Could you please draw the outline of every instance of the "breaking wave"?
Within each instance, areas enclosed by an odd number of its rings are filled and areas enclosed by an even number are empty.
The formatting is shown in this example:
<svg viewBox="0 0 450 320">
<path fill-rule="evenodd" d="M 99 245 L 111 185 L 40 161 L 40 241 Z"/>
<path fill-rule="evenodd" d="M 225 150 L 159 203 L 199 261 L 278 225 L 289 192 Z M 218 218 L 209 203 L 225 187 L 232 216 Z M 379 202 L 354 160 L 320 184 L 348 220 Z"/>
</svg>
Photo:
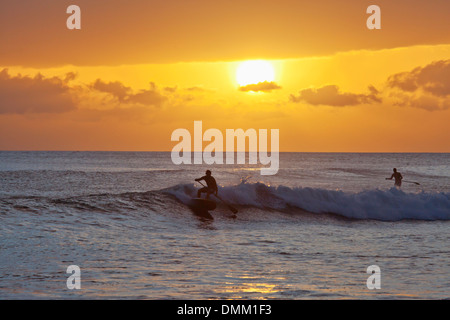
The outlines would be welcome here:
<svg viewBox="0 0 450 320">
<path fill-rule="evenodd" d="M 429 193 L 425 192 L 415 193 L 406 193 L 396 188 L 385 190 L 376 189 L 353 193 L 335 190 L 330 190 L 315 188 L 292 188 L 285 186 L 270 186 L 260 183 L 243 183 L 236 186 L 221 187 L 219 191 L 220 197 L 232 205 L 256 207 L 260 209 L 281 210 L 285 211 L 293 208 L 307 211 L 311 213 L 330 213 L 353 219 L 370 219 L 386 221 L 395 221 L 408 219 L 417 220 L 450 220 L 450 193 Z M 180 201 L 185 203 L 195 195 L 197 189 L 192 185 L 176 185 L 163 191 L 175 196 Z"/>
<path fill-rule="evenodd" d="M 255 208 L 269 214 L 274 211 L 296 214 L 300 211 L 315 214 L 333 214 L 350 219 L 391 221 L 408 220 L 450 220 L 450 193 L 425 192 L 415 193 L 407 193 L 401 190 L 394 188 L 387 190 L 369 190 L 356 193 L 307 187 L 301 188 L 295 188 L 284 186 L 271 186 L 261 183 L 243 183 L 238 185 L 219 188 L 219 196 L 229 204 L 239 208 L 239 214 L 244 214 L 250 208 Z M 180 184 L 165 189 L 142 192 L 132 192 L 117 194 L 109 193 L 86 195 L 64 198 L 59 198 L 35 196 L 15 196 L 0 199 L 0 214 L 19 212 L 36 214 L 74 212 L 84 212 L 106 214 L 115 217 L 122 215 L 132 217 L 134 212 L 141 214 L 171 212 L 185 212 L 185 205 L 196 196 L 198 189 L 192 184 Z"/>
</svg>

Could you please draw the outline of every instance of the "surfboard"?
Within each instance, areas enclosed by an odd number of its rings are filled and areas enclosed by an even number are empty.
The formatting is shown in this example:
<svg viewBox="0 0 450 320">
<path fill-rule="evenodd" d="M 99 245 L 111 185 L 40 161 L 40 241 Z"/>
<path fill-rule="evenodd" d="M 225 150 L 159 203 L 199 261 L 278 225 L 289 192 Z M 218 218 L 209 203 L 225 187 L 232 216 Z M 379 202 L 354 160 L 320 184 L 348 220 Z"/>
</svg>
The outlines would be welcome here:
<svg viewBox="0 0 450 320">
<path fill-rule="evenodd" d="M 208 199 L 198 198 L 192 198 L 190 202 L 190 206 L 195 209 L 197 209 L 209 211 L 216 209 L 216 203 L 213 201 Z"/>
<path fill-rule="evenodd" d="M 205 199 L 197 198 L 195 198 L 190 200 L 188 205 L 194 214 L 194 215 L 198 216 L 201 220 L 212 220 L 214 219 L 210 213 L 209 214 L 209 210 L 213 210 L 216 208 L 216 204 L 214 201 Z"/>
</svg>

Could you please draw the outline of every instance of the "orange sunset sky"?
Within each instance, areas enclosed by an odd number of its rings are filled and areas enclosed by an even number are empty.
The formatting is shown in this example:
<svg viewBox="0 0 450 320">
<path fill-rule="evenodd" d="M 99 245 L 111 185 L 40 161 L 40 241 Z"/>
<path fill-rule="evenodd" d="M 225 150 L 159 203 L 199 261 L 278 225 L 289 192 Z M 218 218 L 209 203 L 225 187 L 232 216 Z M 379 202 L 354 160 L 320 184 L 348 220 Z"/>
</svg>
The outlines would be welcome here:
<svg viewBox="0 0 450 320">
<path fill-rule="evenodd" d="M 60 0 L 20 1 L 6 0 L 0 2 L 0 150 L 79 150 L 170 151 L 176 143 L 171 141 L 171 133 L 178 128 L 188 128 L 193 134 L 193 121 L 203 120 L 203 129 L 280 129 L 280 151 L 317 152 L 450 152 L 450 0 L 349 0 L 281 1 L 226 0 L 107 0 Z M 68 30 L 66 8 L 73 3 L 81 8 L 81 30 Z M 368 6 L 373 4 L 381 8 L 381 30 L 369 30 L 366 25 Z M 260 60 L 255 68 L 245 69 L 244 61 Z"/>
</svg>

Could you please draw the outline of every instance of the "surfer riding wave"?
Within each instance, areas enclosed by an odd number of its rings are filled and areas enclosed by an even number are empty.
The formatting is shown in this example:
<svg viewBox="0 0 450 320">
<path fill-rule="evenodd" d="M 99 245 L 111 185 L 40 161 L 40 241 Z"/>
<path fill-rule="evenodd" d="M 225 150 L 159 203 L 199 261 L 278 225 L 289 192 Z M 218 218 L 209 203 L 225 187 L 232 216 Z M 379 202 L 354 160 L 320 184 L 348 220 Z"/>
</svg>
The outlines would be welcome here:
<svg viewBox="0 0 450 320">
<path fill-rule="evenodd" d="M 211 171 L 210 170 L 206 170 L 206 175 L 200 178 L 194 180 L 198 182 L 202 180 L 206 181 L 207 186 L 202 188 L 198 190 L 197 197 L 200 198 L 202 193 L 206 193 L 206 199 L 209 199 L 210 194 L 215 194 L 217 197 L 218 193 L 218 189 L 217 184 L 215 178 L 211 175 Z"/>
</svg>

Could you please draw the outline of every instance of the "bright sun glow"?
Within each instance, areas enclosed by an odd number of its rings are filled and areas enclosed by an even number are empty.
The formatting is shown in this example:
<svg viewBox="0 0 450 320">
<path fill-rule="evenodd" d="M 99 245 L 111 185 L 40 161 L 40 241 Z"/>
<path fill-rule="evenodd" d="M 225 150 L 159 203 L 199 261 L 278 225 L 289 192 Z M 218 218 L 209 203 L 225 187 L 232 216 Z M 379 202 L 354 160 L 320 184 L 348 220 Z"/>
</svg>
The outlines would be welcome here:
<svg viewBox="0 0 450 320">
<path fill-rule="evenodd" d="M 236 76 L 236 80 L 239 86 L 245 86 L 251 84 L 255 84 L 266 81 L 270 82 L 274 81 L 275 75 L 273 66 L 268 61 L 260 60 L 252 60 L 250 61 L 246 61 L 241 63 L 237 69 Z"/>
</svg>

